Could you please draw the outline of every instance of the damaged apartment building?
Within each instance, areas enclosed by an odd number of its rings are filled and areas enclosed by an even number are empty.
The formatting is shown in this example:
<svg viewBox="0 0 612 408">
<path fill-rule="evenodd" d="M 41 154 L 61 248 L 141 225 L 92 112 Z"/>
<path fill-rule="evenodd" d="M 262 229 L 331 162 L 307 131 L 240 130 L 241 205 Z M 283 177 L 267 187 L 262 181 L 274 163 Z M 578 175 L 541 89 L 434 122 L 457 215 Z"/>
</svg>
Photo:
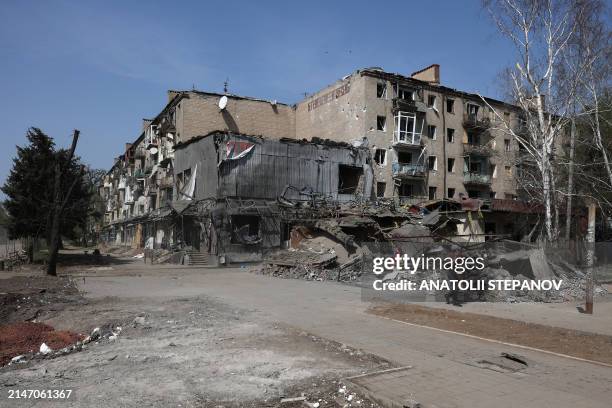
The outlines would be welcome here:
<svg viewBox="0 0 612 408">
<path fill-rule="evenodd" d="M 134 142 L 127 144 L 104 179 L 99 191 L 107 205 L 101 236 L 105 242 L 141 248 L 158 248 L 216 255 L 221 262 L 239 262 L 260 259 L 266 252 L 279 247 L 288 240 L 291 226 L 316 222 L 316 208 L 332 209 L 341 203 L 390 201 L 399 207 L 448 200 L 479 199 L 479 233 L 516 235 L 521 233 L 514 221 L 516 213 L 529 214 L 539 211 L 518 200 L 514 163 L 520 147 L 500 129 L 499 121 L 506 121 L 513 126 L 520 126 L 518 109 L 505 103 L 441 86 L 439 66 L 433 65 L 410 76 L 389 73 L 377 68 L 359 70 L 292 106 L 273 101 L 200 91 L 168 91 L 168 103 L 154 119 L 143 121 L 143 131 Z"/>
</svg>

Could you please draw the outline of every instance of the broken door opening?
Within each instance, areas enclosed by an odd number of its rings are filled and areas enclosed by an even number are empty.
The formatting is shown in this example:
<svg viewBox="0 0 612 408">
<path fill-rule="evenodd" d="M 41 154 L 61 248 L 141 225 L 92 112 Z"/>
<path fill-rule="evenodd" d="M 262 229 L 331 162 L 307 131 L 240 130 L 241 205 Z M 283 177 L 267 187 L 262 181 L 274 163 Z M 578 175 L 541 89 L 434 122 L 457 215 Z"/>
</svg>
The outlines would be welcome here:
<svg viewBox="0 0 612 408">
<path fill-rule="evenodd" d="M 360 182 L 363 175 L 363 167 L 358 167 L 343 165 L 339 165 L 338 193 L 343 194 L 355 194 Z"/>
<path fill-rule="evenodd" d="M 230 219 L 232 231 L 232 236 L 231 241 L 232 243 L 253 245 L 261 242 L 260 225 L 260 217 L 255 215 L 232 215 Z"/>
</svg>

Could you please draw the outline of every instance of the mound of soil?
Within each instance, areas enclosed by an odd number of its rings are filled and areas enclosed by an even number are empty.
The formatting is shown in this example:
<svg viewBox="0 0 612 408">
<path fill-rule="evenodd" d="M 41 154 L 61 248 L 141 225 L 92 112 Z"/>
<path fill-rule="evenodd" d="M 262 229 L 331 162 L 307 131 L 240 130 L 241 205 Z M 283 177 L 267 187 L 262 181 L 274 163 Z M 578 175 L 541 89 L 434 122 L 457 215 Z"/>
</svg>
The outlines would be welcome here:
<svg viewBox="0 0 612 408">
<path fill-rule="evenodd" d="M 85 336 L 69 331 L 57 331 L 52 327 L 43 323 L 22 322 L 6 325 L 0 326 L 0 366 L 6 365 L 13 357 L 30 352 L 38 352 L 42 343 L 46 343 L 51 349 L 55 350 L 63 348 L 76 342 L 83 339 Z"/>
</svg>

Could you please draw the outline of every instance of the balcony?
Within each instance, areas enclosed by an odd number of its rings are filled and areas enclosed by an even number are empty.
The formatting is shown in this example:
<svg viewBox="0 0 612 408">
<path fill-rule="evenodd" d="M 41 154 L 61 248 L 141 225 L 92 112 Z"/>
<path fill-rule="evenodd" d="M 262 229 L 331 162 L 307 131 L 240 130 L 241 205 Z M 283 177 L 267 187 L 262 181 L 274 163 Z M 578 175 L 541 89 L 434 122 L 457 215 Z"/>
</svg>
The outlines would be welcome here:
<svg viewBox="0 0 612 408">
<path fill-rule="evenodd" d="M 486 186 L 491 184 L 491 175 L 482 173 L 468 172 L 464 172 L 464 184 Z"/>
<path fill-rule="evenodd" d="M 428 201 L 430 199 L 426 196 L 399 196 L 399 204 L 403 206 L 419 205 Z"/>
<path fill-rule="evenodd" d="M 491 125 L 491 120 L 478 114 L 474 114 L 464 113 L 463 124 L 464 128 L 468 129 L 479 130 L 484 130 L 488 129 Z"/>
<path fill-rule="evenodd" d="M 393 176 L 400 178 L 424 178 L 427 172 L 426 166 L 422 164 L 411 164 L 397 163 L 393 163 L 392 168 Z"/>
<path fill-rule="evenodd" d="M 468 155 L 483 156 L 487 157 L 492 155 L 493 151 L 491 147 L 487 145 L 478 144 L 474 143 L 463 143 L 463 147 L 464 153 Z"/>
<path fill-rule="evenodd" d="M 397 147 L 416 148 L 418 149 L 423 147 L 422 137 L 420 133 L 400 132 L 396 130 L 394 133 L 393 147 Z"/>
</svg>

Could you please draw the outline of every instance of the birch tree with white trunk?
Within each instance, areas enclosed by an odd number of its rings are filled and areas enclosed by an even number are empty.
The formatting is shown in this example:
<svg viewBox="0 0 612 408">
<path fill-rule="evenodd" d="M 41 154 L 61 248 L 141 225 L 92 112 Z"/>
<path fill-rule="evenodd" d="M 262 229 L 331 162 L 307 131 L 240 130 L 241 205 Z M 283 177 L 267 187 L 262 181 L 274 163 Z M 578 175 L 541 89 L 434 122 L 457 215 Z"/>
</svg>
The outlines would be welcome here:
<svg viewBox="0 0 612 408">
<path fill-rule="evenodd" d="M 576 76 L 560 78 L 558 72 L 569 43 L 576 31 L 575 7 L 572 1 L 535 0 L 487 0 L 485 5 L 501 33 L 514 44 L 516 62 L 507 70 L 512 102 L 520 109 L 521 125 L 517 127 L 500 119 L 505 131 L 519 143 L 524 151 L 533 161 L 541 191 L 541 199 L 544 210 L 544 239 L 549 242 L 555 241 L 559 235 L 559 198 L 556 188 L 559 171 L 555 158 L 559 151 L 561 140 L 568 128 L 569 115 L 575 95 Z"/>
</svg>

